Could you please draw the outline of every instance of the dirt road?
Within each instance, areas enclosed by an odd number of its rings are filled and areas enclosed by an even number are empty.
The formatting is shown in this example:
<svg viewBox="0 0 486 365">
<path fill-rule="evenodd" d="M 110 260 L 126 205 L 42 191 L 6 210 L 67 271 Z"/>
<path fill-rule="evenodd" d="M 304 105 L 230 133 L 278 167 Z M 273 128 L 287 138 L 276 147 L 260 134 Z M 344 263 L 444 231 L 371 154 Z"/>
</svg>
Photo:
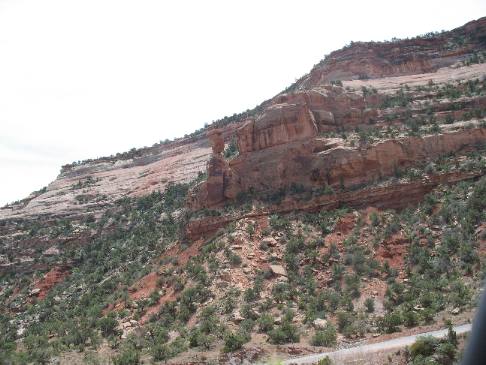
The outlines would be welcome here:
<svg viewBox="0 0 486 365">
<path fill-rule="evenodd" d="M 418 337 L 427 335 L 439 338 L 447 335 L 447 329 L 443 329 L 414 335 L 401 337 L 381 342 L 370 344 L 365 344 L 354 347 L 339 350 L 331 352 L 315 354 L 305 356 L 287 360 L 282 363 L 286 365 L 294 365 L 315 364 L 319 360 L 327 356 L 337 364 L 339 364 L 341 360 L 352 358 L 358 358 L 364 355 L 380 351 L 402 348 L 406 346 L 409 346 L 415 342 Z M 462 334 L 471 331 L 471 324 L 464 324 L 453 327 L 457 334 Z"/>
</svg>

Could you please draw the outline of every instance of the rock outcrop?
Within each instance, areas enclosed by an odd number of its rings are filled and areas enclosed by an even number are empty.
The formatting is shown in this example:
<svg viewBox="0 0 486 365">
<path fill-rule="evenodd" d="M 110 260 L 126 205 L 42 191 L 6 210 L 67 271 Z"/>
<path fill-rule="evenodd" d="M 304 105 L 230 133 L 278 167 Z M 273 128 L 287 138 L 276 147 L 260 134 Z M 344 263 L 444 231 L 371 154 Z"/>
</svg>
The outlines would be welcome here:
<svg viewBox="0 0 486 365">
<path fill-rule="evenodd" d="M 449 122 L 459 119 L 471 120 L 471 115 L 484 116 L 484 98 L 481 93 L 472 96 L 464 89 L 465 97 L 453 100 L 445 98 L 442 89 L 453 73 L 456 81 L 479 82 L 479 76 L 486 76 L 486 67 L 470 67 L 466 60 L 486 50 L 486 17 L 455 30 L 401 41 L 357 43 L 331 54 L 287 91 L 268 101 L 260 114 L 246 120 L 235 131 L 240 156 L 226 162 L 221 156 L 222 138 L 208 165 L 208 181 L 195 189 L 190 205 L 194 209 L 220 206 L 240 193 L 271 193 L 295 184 L 311 189 L 326 186 L 345 188 L 367 184 L 395 174 L 398 170 L 411 167 L 420 162 L 448 153 L 456 153 L 469 146 L 486 142 L 485 129 L 472 126 L 468 129 L 451 130 L 447 126 L 437 127 L 434 133 L 408 133 L 406 124 L 415 118 L 421 123 Z M 349 145 L 341 137 L 346 132 L 366 130 L 382 131 L 393 127 L 401 130 L 395 136 L 379 137 L 378 142 Z M 418 91 L 429 86 L 429 91 L 413 93 L 408 85 L 406 75 L 426 74 L 427 78 L 410 77 Z M 373 79 L 358 87 L 351 87 L 335 80 Z M 222 131 L 209 133 L 210 140 L 215 135 L 222 136 Z M 436 80 L 439 85 L 431 88 Z"/>
<path fill-rule="evenodd" d="M 219 206 L 227 199 L 233 199 L 241 192 L 271 192 L 297 184 L 309 189 L 330 186 L 336 188 L 346 188 L 370 183 L 395 174 L 401 169 L 411 167 L 422 161 L 449 153 L 456 153 L 475 145 L 486 143 L 486 128 L 473 128 L 419 137 L 406 137 L 384 140 L 365 147 L 346 147 L 339 143 L 334 144 L 328 139 L 309 136 L 302 138 L 303 134 L 294 134 L 294 141 L 280 144 L 280 138 L 268 139 L 268 130 L 260 128 L 261 134 L 256 133 L 253 126 L 253 135 L 248 132 L 249 124 L 245 124 L 238 133 L 239 145 L 248 147 L 248 139 L 267 141 L 266 148 L 258 145 L 252 149 L 246 148 L 240 156 L 228 163 L 220 154 L 213 154 L 207 169 L 208 177 L 207 182 L 198 187 L 196 195 L 191 206 L 195 209 Z M 306 119 L 301 119 L 298 123 L 304 124 L 300 130 L 305 130 Z"/>
<path fill-rule="evenodd" d="M 257 120 L 249 120 L 237 131 L 238 139 L 238 146 L 240 153 L 245 153 L 265 149 L 274 146 L 287 143 L 298 140 L 303 140 L 317 136 L 318 131 L 315 119 L 311 111 L 305 103 L 299 104 L 292 104 L 287 103 L 271 105 Z"/>
<path fill-rule="evenodd" d="M 112 157 L 78 164 L 64 168 L 60 175 L 43 190 L 20 202 L 0 209 L 0 219 L 26 218 L 44 216 L 53 218 L 82 216 L 88 213 L 99 214 L 112 205 L 116 200 L 126 196 L 138 196 L 145 195 L 157 190 L 164 190 L 169 182 L 180 183 L 190 181 L 197 177 L 198 173 L 203 171 L 212 151 L 204 137 L 194 140 L 187 139 L 183 142 L 175 142 L 164 145 L 158 145 L 147 149 L 143 155 L 132 158 Z"/>
<path fill-rule="evenodd" d="M 279 95 L 273 99 L 263 113 L 255 119 L 245 121 L 242 127 L 237 129 L 238 143 L 239 152 L 243 154 L 249 152 L 256 151 L 291 142 L 304 140 L 315 137 L 320 133 L 333 130 L 354 128 L 358 125 L 368 123 L 377 117 L 376 110 L 368 108 L 366 103 L 370 104 L 363 95 L 357 92 L 347 91 L 341 87 L 328 85 L 311 90 Z M 373 104 L 378 103 L 381 98 L 377 97 Z"/>
<path fill-rule="evenodd" d="M 269 216 L 276 213 L 283 214 L 295 211 L 302 211 L 313 212 L 323 210 L 331 210 L 344 206 L 359 209 L 371 206 L 383 209 L 401 209 L 415 205 L 422 201 L 425 195 L 429 193 L 440 184 L 454 184 L 459 182 L 476 178 L 483 175 L 481 172 L 452 172 L 428 177 L 426 179 L 383 186 L 371 187 L 358 190 L 320 196 L 308 201 L 288 200 L 281 204 L 238 215 L 226 215 L 215 217 L 207 217 L 190 221 L 187 225 L 185 233 L 187 238 L 191 240 L 196 240 L 215 233 L 215 232 L 233 222 L 248 218 L 254 219 Z"/>
<path fill-rule="evenodd" d="M 436 135 L 432 135 L 421 137 L 406 137 L 382 141 L 364 148 L 338 146 L 328 149 L 326 147 L 327 139 L 318 138 L 303 142 L 296 142 L 243 155 L 231 162 L 230 166 L 240 177 L 240 185 L 243 191 L 253 190 L 258 191 L 275 190 L 294 184 L 301 184 L 308 187 L 317 187 L 327 185 L 337 187 L 341 185 L 345 187 L 369 183 L 394 174 L 399 169 L 410 167 L 428 158 L 435 158 L 446 153 L 455 153 L 466 147 L 486 142 L 486 128 L 475 128 Z"/>
<path fill-rule="evenodd" d="M 486 18 L 481 18 L 449 32 L 430 34 L 425 37 L 419 37 L 412 39 L 383 42 L 355 42 L 344 48 L 331 53 L 307 75 L 302 78 L 296 85 L 297 89 L 309 89 L 336 80 L 344 80 L 378 78 L 393 76 L 408 75 L 434 72 L 443 67 L 447 67 L 464 60 L 475 50 L 483 49 L 486 45 Z"/>
<path fill-rule="evenodd" d="M 240 190 L 239 185 L 239 180 L 237 174 L 230 168 L 228 163 L 222 155 L 225 144 L 224 145 L 223 131 L 219 129 L 213 129 L 207 132 L 207 136 L 212 146 L 212 153 L 207 165 L 207 180 L 199 184 L 189 196 L 188 205 L 197 208 L 212 207 L 217 206 L 222 203 L 227 199 L 234 199 Z"/>
</svg>

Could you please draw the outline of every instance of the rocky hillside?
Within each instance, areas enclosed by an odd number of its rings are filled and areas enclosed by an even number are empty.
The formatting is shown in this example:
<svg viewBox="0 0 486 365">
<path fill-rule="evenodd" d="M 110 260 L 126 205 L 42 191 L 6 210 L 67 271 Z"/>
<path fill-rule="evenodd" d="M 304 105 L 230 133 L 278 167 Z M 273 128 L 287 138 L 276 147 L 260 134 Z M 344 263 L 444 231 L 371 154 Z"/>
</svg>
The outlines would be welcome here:
<svg viewBox="0 0 486 365">
<path fill-rule="evenodd" d="M 442 326 L 445 320 L 460 323 L 472 318 L 483 272 L 486 238 L 486 17 L 451 31 L 386 42 L 354 43 L 327 56 L 293 85 L 255 109 L 217 122 L 185 138 L 112 156 L 64 166 L 57 180 L 25 199 L 0 209 L 0 363 L 112 363 L 120 365 L 169 361 L 180 364 L 271 361 L 324 350 Z M 458 351 L 438 346 L 435 356 L 448 365 Z M 417 363 L 413 354 L 392 361 Z"/>
</svg>

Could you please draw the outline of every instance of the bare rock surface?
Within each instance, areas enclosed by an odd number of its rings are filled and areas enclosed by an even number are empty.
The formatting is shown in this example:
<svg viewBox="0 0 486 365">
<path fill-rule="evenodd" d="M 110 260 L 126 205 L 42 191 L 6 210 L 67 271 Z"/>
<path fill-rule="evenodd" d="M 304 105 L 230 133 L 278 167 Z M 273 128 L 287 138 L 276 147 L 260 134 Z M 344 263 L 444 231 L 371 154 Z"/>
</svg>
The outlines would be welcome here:
<svg viewBox="0 0 486 365">
<path fill-rule="evenodd" d="M 45 192 L 24 203 L 0 208 L 0 219 L 28 217 L 33 217 L 41 215 L 61 216 L 68 215 L 79 215 L 91 212 L 96 212 L 104 209 L 118 199 L 127 196 L 141 196 L 156 190 L 163 190 L 169 182 L 187 182 L 195 178 L 200 171 L 204 171 L 207 162 L 210 156 L 211 150 L 206 140 L 201 140 L 171 147 L 155 149 L 152 155 L 136 159 L 124 160 L 114 159 L 108 162 L 102 161 L 95 161 L 73 167 L 61 173 L 56 180 L 49 184 Z"/>
</svg>

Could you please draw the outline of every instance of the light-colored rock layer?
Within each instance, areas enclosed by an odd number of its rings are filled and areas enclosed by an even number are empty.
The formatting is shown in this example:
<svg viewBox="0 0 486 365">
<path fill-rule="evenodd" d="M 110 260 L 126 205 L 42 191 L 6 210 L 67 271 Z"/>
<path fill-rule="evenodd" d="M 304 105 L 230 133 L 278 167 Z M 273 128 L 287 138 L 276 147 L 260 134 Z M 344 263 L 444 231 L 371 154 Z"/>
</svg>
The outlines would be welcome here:
<svg viewBox="0 0 486 365">
<path fill-rule="evenodd" d="M 127 196 L 137 196 L 144 195 L 156 190 L 163 190 L 169 182 L 187 182 L 195 178 L 199 172 L 204 171 L 211 152 L 206 140 L 179 145 L 172 148 L 166 148 L 152 155 L 133 160 L 115 160 L 111 162 L 94 162 L 80 165 L 61 174 L 57 179 L 47 186 L 47 191 L 29 201 L 25 204 L 14 205 L 0 209 L 0 219 L 27 217 L 34 217 L 40 215 L 62 216 L 67 215 L 77 215 L 92 212 L 101 211 L 118 199 Z"/>
</svg>

